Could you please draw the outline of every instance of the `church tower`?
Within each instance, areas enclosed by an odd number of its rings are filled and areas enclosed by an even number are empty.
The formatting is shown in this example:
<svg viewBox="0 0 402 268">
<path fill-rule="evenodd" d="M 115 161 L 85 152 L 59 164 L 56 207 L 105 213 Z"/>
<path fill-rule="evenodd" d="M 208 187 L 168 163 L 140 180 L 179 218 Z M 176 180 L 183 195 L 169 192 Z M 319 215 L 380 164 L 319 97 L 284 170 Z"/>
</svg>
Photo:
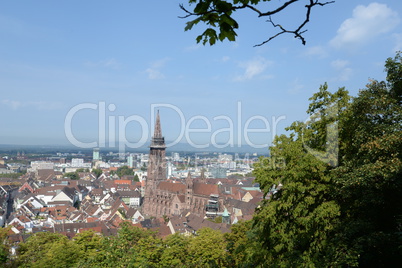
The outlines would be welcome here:
<svg viewBox="0 0 402 268">
<path fill-rule="evenodd" d="M 186 180 L 185 178 L 186 189 L 186 193 L 185 197 L 186 201 L 186 207 L 187 209 L 191 209 L 192 198 L 193 194 L 193 180 L 189 171 Z"/>
<path fill-rule="evenodd" d="M 152 199 L 156 193 L 157 187 L 160 181 L 166 180 L 166 167 L 165 150 L 166 148 L 164 138 L 162 135 L 159 112 L 158 110 L 155 123 L 154 134 L 151 141 L 147 173 L 147 177 L 145 189 L 144 212 L 146 214 L 155 215 L 157 208 L 155 203 Z"/>
</svg>

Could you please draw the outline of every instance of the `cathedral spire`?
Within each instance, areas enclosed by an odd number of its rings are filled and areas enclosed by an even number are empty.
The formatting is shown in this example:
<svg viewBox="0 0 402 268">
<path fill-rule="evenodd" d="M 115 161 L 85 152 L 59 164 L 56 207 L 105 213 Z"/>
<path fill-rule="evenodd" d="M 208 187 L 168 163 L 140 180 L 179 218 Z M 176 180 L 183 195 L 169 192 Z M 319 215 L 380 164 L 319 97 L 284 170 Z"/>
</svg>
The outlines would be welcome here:
<svg viewBox="0 0 402 268">
<path fill-rule="evenodd" d="M 164 138 L 162 135 L 161 125 L 160 121 L 159 110 L 158 110 L 155 122 L 154 134 L 151 141 L 151 148 L 166 148 Z"/>
<path fill-rule="evenodd" d="M 206 182 L 206 178 L 205 174 L 204 169 L 201 169 L 200 182 L 205 184 Z"/>
<path fill-rule="evenodd" d="M 156 118 L 154 132 L 154 136 L 152 137 L 157 138 L 162 138 L 162 133 L 160 121 L 159 110 L 158 110 Z"/>
</svg>

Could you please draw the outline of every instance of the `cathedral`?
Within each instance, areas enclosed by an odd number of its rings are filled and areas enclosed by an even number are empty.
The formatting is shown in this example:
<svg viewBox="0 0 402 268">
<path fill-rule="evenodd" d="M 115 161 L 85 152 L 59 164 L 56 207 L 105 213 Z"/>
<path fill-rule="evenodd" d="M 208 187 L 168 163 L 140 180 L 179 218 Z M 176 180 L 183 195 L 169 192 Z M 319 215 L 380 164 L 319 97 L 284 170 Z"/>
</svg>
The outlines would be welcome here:
<svg viewBox="0 0 402 268">
<path fill-rule="evenodd" d="M 201 217 L 212 217 L 222 210 L 223 204 L 223 199 L 220 195 L 220 190 L 219 185 L 213 184 L 207 184 L 205 178 L 202 173 L 201 178 L 193 179 L 189 173 L 186 179 L 181 183 L 175 183 L 167 181 L 166 172 L 165 141 L 162 132 L 159 113 L 158 111 L 155 123 L 154 133 L 151 141 L 144 198 L 143 211 L 145 215 L 157 217 L 179 215 L 186 211 L 190 212 Z"/>
</svg>

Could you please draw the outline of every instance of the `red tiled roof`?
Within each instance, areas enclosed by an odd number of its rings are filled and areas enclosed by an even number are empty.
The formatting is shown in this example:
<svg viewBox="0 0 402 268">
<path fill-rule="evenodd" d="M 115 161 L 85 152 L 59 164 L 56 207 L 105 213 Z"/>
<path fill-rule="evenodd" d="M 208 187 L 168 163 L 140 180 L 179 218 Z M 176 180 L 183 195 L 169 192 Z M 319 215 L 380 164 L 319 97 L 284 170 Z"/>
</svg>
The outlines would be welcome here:
<svg viewBox="0 0 402 268">
<path fill-rule="evenodd" d="M 203 195 L 208 196 L 212 194 L 219 194 L 219 186 L 215 184 L 206 184 L 202 183 L 194 182 L 193 187 L 193 193 L 199 195 Z"/>
<path fill-rule="evenodd" d="M 87 223 L 98 221 L 99 221 L 99 218 L 93 217 L 87 217 L 86 220 Z"/>
<path fill-rule="evenodd" d="M 114 183 L 118 185 L 121 184 L 127 185 L 131 185 L 132 183 L 132 181 L 130 180 L 114 180 Z"/>
<path fill-rule="evenodd" d="M 172 183 L 163 181 L 159 183 L 158 188 L 160 190 L 168 191 L 174 193 L 185 193 L 186 187 L 186 185 L 179 183 Z"/>
</svg>

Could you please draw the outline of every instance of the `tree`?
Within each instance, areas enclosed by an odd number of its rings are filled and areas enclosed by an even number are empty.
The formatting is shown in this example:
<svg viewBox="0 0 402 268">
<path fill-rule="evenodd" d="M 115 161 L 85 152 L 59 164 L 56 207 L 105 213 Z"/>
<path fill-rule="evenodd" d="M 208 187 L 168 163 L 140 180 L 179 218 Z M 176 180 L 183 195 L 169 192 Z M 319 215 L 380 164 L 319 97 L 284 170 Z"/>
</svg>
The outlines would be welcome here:
<svg viewBox="0 0 402 268">
<path fill-rule="evenodd" d="M 10 226 L 6 228 L 0 227 L 0 263 L 4 263 L 3 264 L 7 263 L 7 262 L 9 258 L 9 252 L 10 246 L 8 240 L 8 235 L 10 231 L 11 227 L 12 226 Z"/>
<path fill-rule="evenodd" d="M 363 266 L 390 267 L 397 265 L 402 262 L 402 209 L 400 205 L 402 200 L 402 112 L 400 82 L 402 75 L 402 65 L 401 56 L 399 52 L 394 59 L 389 58 L 386 62 L 387 82 L 371 81 L 365 89 L 360 91 L 358 96 L 354 99 L 342 124 L 341 138 L 343 142 L 342 151 L 343 164 L 333 172 L 337 179 L 336 192 L 342 212 L 342 225 L 339 232 L 343 234 L 342 239 L 347 246 L 359 254 L 359 264 Z"/>
<path fill-rule="evenodd" d="M 176 233 L 168 236 L 164 241 L 164 246 L 165 246 L 160 258 L 160 265 L 163 267 L 185 267 L 189 258 L 188 251 L 189 240 L 192 238 Z"/>
<path fill-rule="evenodd" d="M 117 236 L 103 237 L 101 250 L 89 260 L 86 265 L 94 267 L 133 267 L 133 263 L 137 263 L 138 253 L 138 244 L 141 239 L 145 239 L 151 236 L 155 236 L 155 233 L 151 231 L 141 229 L 133 226 L 129 221 L 125 221 L 120 224 L 120 228 Z"/>
<path fill-rule="evenodd" d="M 305 26 L 309 22 L 312 9 L 318 6 L 324 6 L 335 1 L 329 1 L 321 2 L 318 0 L 288 0 L 275 5 L 269 0 L 235 0 L 231 1 L 219 0 L 189 0 L 189 6 L 194 5 L 193 11 L 181 4 L 180 7 L 186 14 L 180 18 L 191 18 L 195 17 L 195 19 L 188 21 L 184 30 L 191 30 L 193 26 L 201 22 L 207 24 L 207 29 L 200 35 L 196 39 L 197 43 L 201 42 L 205 45 L 207 42 L 211 45 L 215 44 L 217 40 L 222 41 L 226 39 L 230 41 L 235 41 L 237 34 L 236 32 L 239 27 L 238 22 L 233 18 L 235 11 L 247 10 L 255 13 L 257 17 L 266 19 L 272 27 L 279 29 L 277 33 L 269 37 L 264 41 L 255 46 L 260 46 L 283 34 L 292 34 L 296 38 L 300 39 L 303 45 L 306 43 L 305 39 L 303 35 L 306 31 Z M 279 24 L 273 21 L 273 16 L 280 14 L 294 6 L 301 3 L 305 3 L 305 12 L 296 27 L 292 28 L 287 28 L 283 23 Z M 265 2 L 271 2 L 266 5 Z"/>
<path fill-rule="evenodd" d="M 274 144 L 270 151 L 270 158 L 261 159 L 255 166 L 256 181 L 260 183 L 265 195 L 269 196 L 271 200 L 263 200 L 261 207 L 253 217 L 253 230 L 260 239 L 263 246 L 266 251 L 265 256 L 257 255 L 254 259 L 260 258 L 259 263 L 267 262 L 275 266 L 292 267 L 321 265 L 326 266 L 331 266 L 333 259 L 324 259 L 328 244 L 326 240 L 334 234 L 340 211 L 339 207 L 330 195 L 332 189 L 330 171 L 330 166 L 307 152 L 303 145 L 301 129 L 303 129 L 300 123 L 295 123 L 288 129 L 295 131 L 288 137 L 283 135 L 275 139 Z M 285 161 L 284 167 L 280 161 Z"/>
<path fill-rule="evenodd" d="M 123 166 L 118 168 L 116 174 L 120 177 L 121 177 L 125 175 L 133 175 L 133 170 L 127 166 Z"/>
<path fill-rule="evenodd" d="M 258 238 L 252 230 L 252 221 L 241 221 L 231 226 L 231 232 L 225 233 L 224 235 L 227 246 L 228 257 L 227 259 L 229 267 L 254 267 L 258 265 L 258 260 L 261 260 L 266 253 L 266 251 Z"/>
<path fill-rule="evenodd" d="M 133 257 L 130 262 L 130 266 L 137 267 L 160 267 L 160 261 L 161 255 L 164 249 L 162 245 L 162 239 L 157 237 L 150 235 L 140 239 L 135 247 L 135 251 L 136 253 Z"/>
<path fill-rule="evenodd" d="M 91 259 L 95 257 L 98 251 L 99 252 L 102 248 L 102 237 L 94 232 L 95 231 L 89 230 L 91 231 L 85 231 L 76 235 L 73 239 L 74 243 L 79 246 L 83 256 L 79 263 L 83 265 L 85 265 L 89 259 Z"/>
<path fill-rule="evenodd" d="M 313 95 L 308 111 L 310 119 L 307 123 L 295 122 L 287 129 L 291 131 L 289 136 L 283 135 L 276 138 L 270 150 L 270 158 L 262 158 L 255 166 L 256 179 L 268 199 L 264 200 L 253 219 L 251 231 L 263 246 L 263 255 L 251 254 L 251 260 L 260 265 L 267 262 L 274 266 L 294 267 L 299 266 L 355 266 L 394 267 L 402 262 L 402 207 L 398 205 L 402 203 L 402 107 L 400 101 L 401 95 L 399 80 L 402 75 L 402 59 L 399 52 L 394 59 L 387 59 L 386 70 L 390 71 L 385 82 L 371 81 L 356 97 L 351 99 L 343 88 L 334 93 L 328 92 L 326 83 L 321 87 L 319 92 Z"/>
<path fill-rule="evenodd" d="M 402 76 L 401 78 L 402 70 L 402 57 L 401 52 L 397 52 L 395 58 L 388 58 L 386 61 L 385 66 L 385 70 L 387 73 L 387 86 L 390 91 L 391 96 L 397 100 L 400 105 L 402 102 Z"/>
<path fill-rule="evenodd" d="M 189 267 L 224 267 L 227 258 L 226 245 L 223 235 L 220 231 L 213 230 L 213 229 L 204 227 L 198 230 L 196 236 L 191 238 L 188 246 L 188 250 L 189 258 L 187 259 Z"/>
<path fill-rule="evenodd" d="M 136 175 L 135 173 L 133 181 L 134 179 L 135 182 L 139 182 L 140 181 L 137 173 Z"/>
<path fill-rule="evenodd" d="M 79 180 L 79 176 L 77 172 L 68 172 L 70 173 L 66 173 L 65 172 L 64 177 L 70 178 L 72 180 Z"/>
<path fill-rule="evenodd" d="M 21 243 L 19 249 L 18 248 L 19 254 L 17 261 L 18 267 L 72 267 L 79 261 L 82 256 L 82 252 L 80 251 L 80 247 L 66 237 L 60 234 L 52 233 L 42 232 L 32 235 L 25 243 Z"/>
</svg>

